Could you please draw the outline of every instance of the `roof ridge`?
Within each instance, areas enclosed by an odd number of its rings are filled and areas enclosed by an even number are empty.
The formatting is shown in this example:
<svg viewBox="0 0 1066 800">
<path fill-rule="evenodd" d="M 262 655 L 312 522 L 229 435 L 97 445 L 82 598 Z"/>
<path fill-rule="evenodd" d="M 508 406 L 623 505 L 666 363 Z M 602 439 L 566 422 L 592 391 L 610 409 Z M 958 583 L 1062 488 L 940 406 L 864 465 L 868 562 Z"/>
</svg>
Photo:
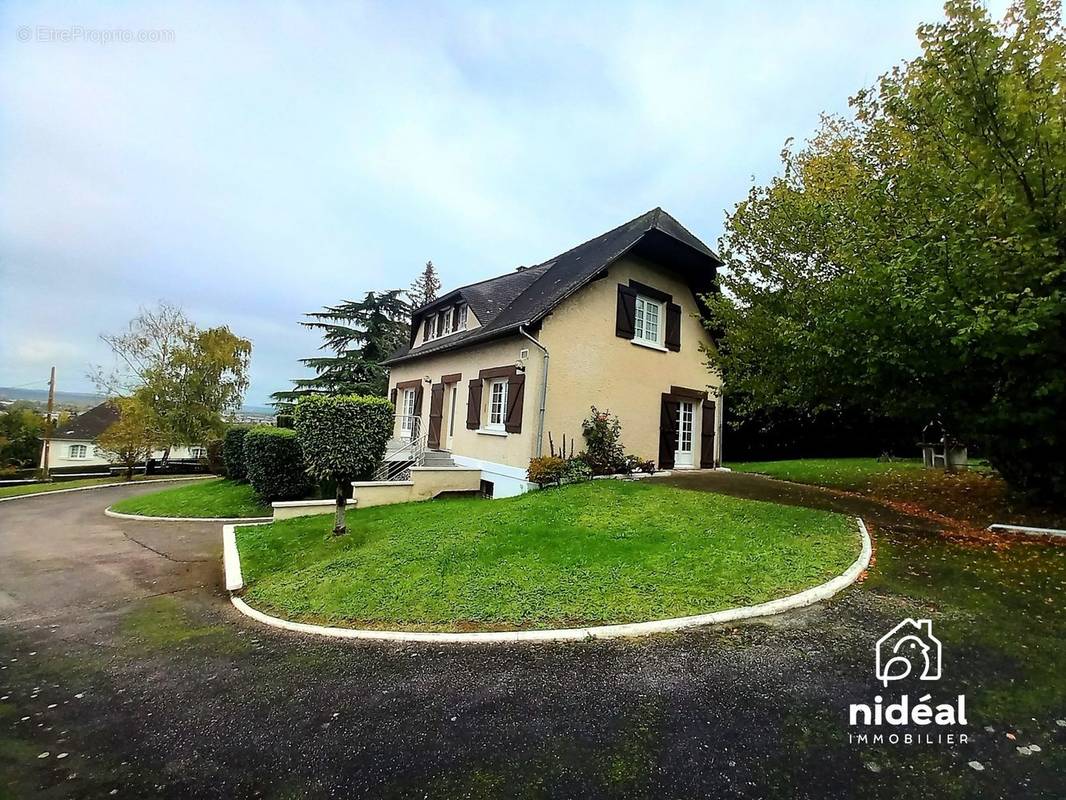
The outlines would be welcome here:
<svg viewBox="0 0 1066 800">
<path fill-rule="evenodd" d="M 513 270 L 457 287 L 448 291 L 436 298 L 416 308 L 412 309 L 411 313 L 414 315 L 437 302 L 443 298 L 455 293 L 511 276 L 527 271 L 540 268 L 547 265 L 548 262 L 545 263 Z"/>
</svg>

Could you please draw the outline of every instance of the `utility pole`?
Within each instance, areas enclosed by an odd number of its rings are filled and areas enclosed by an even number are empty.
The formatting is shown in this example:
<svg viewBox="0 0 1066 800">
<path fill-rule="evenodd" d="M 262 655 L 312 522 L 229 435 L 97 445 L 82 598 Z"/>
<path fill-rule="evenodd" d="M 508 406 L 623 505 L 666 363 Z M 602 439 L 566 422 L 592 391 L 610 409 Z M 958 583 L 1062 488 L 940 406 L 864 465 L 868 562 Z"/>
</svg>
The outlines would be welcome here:
<svg viewBox="0 0 1066 800">
<path fill-rule="evenodd" d="M 43 477 L 47 478 L 49 474 L 50 442 L 55 427 L 53 417 L 56 376 L 56 368 L 52 365 L 50 375 L 46 417 L 45 436 L 43 447 L 42 467 Z"/>
</svg>

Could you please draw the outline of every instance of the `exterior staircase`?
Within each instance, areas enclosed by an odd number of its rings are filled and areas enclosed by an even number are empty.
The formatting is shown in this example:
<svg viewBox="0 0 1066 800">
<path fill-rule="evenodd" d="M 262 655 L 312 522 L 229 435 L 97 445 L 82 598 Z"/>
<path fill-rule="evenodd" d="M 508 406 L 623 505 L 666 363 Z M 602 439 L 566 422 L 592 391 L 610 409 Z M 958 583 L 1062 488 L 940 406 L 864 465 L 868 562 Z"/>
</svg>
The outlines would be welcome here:
<svg viewBox="0 0 1066 800">
<path fill-rule="evenodd" d="M 453 468 L 456 466 L 449 451 L 429 449 L 424 452 L 424 460 L 422 466 L 436 468 Z"/>
</svg>

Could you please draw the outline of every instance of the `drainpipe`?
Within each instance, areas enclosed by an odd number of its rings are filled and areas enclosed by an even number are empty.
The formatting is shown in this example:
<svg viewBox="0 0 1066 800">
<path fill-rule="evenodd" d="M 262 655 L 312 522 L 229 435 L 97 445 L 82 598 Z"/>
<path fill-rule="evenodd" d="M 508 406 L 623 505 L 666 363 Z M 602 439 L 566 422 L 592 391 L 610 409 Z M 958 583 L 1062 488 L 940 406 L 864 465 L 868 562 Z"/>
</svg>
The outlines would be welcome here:
<svg viewBox="0 0 1066 800">
<path fill-rule="evenodd" d="M 518 326 L 518 332 L 530 341 L 543 352 L 543 367 L 540 397 L 540 403 L 535 456 L 540 457 L 543 453 L 543 444 L 547 387 L 549 359 L 549 351 L 545 346 L 527 332 L 523 326 Z"/>
</svg>

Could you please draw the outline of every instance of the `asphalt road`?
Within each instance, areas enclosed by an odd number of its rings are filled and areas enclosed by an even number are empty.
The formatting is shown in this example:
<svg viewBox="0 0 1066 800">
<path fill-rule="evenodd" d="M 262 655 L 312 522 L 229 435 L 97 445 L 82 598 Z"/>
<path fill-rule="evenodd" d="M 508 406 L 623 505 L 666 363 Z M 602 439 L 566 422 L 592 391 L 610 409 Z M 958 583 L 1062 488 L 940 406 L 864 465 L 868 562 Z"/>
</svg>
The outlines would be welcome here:
<svg viewBox="0 0 1066 800">
<path fill-rule="evenodd" d="M 901 595 L 857 586 L 831 602 L 757 623 L 630 641 L 511 646 L 434 646 L 332 641 L 272 631 L 237 614 L 221 591 L 220 525 L 121 521 L 103 516 L 103 508 L 116 499 L 155 488 L 142 486 L 46 496 L 0 504 L 0 798 L 583 797 L 910 797 L 949 792 L 952 797 L 1063 797 L 1062 757 L 1046 746 L 1041 757 L 1020 758 L 1011 742 L 972 726 L 976 741 L 967 747 L 862 747 L 848 742 L 847 705 L 880 691 L 872 675 L 872 643 L 903 616 L 942 612 Z M 866 517 L 881 540 L 926 535 L 923 524 L 868 507 Z M 739 477 L 704 480 L 694 487 L 757 497 L 759 481 Z M 829 505 L 843 501 L 760 482 L 778 501 Z M 1041 741 L 1063 744 L 1053 729 Z M 944 693 L 963 689 L 947 680 Z"/>
</svg>

